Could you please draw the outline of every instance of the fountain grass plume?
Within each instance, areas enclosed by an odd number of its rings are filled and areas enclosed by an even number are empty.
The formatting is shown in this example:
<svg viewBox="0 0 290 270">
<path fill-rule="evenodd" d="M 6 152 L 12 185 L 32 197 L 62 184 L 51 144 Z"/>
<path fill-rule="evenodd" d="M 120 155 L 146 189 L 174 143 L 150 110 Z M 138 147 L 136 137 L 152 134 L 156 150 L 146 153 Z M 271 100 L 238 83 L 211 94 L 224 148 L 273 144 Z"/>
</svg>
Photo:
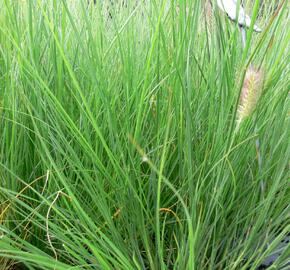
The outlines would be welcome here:
<svg viewBox="0 0 290 270">
<path fill-rule="evenodd" d="M 237 113 L 237 130 L 239 127 L 243 120 L 250 116 L 255 109 L 262 93 L 264 81 L 264 72 L 260 69 L 255 68 L 252 64 L 246 72 L 242 89 L 240 97 L 240 100 Z"/>
</svg>

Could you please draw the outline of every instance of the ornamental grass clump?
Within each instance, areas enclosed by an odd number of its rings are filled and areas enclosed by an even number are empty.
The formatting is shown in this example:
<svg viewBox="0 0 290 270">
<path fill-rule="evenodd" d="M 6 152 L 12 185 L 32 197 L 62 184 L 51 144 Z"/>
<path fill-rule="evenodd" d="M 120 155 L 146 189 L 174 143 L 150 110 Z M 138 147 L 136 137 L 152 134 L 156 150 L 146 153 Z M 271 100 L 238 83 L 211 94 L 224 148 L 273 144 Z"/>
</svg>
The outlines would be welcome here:
<svg viewBox="0 0 290 270">
<path fill-rule="evenodd" d="M 240 97 L 240 100 L 237 115 L 237 128 L 239 127 L 242 121 L 246 118 L 251 115 L 251 114 L 254 110 L 255 109 L 261 95 L 263 89 L 264 75 L 263 71 L 260 69 L 255 68 L 254 66 L 250 66 L 246 72 Z"/>
<path fill-rule="evenodd" d="M 233 270 L 258 269 L 275 251 L 289 230 L 289 185 L 290 135 L 288 93 L 290 63 L 289 58 L 288 10 L 285 6 L 272 22 L 273 27 L 264 27 L 262 35 L 247 35 L 247 48 L 242 50 L 238 25 L 229 22 L 218 9 L 206 14 L 204 8 L 205 0 L 171 1 L 102 0 L 89 5 L 87 0 L 67 0 L 55 1 L 27 0 L 21 5 L 16 1 L 0 1 L 0 237 L 0 270 L 24 269 L 35 270 L 62 270 L 75 269 L 93 270 L 178 269 L 185 270 L 216 269 Z M 263 64 L 267 78 L 266 90 L 259 100 L 263 86 L 263 72 L 252 67 L 245 71 L 233 90 L 236 67 L 243 67 L 252 61 Z M 275 5 L 274 1 L 264 1 L 265 13 L 259 14 L 259 23 L 266 26 Z M 257 117 L 235 133 L 238 117 L 240 122 L 254 111 Z M 287 251 L 274 261 L 276 269 L 281 269 L 288 262 Z M 206 23 L 211 17 L 214 23 L 212 31 Z M 252 10 L 255 14 L 259 11 L 257 3 Z M 176 9 L 177 4 L 181 5 L 179 16 Z"/>
</svg>

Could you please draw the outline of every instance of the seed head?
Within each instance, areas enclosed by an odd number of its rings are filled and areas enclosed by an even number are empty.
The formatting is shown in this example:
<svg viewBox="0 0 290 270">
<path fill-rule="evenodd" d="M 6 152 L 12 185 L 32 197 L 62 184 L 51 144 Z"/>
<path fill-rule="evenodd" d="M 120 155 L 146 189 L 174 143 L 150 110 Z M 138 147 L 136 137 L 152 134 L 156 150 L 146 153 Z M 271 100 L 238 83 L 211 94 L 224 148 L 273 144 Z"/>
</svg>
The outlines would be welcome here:
<svg viewBox="0 0 290 270">
<path fill-rule="evenodd" d="M 239 107 L 238 106 L 237 117 L 237 127 L 239 127 L 242 121 L 246 118 L 252 113 L 256 106 L 261 95 L 263 86 L 264 77 L 264 73 L 260 70 L 256 69 L 254 66 L 250 66 L 246 72 L 241 93 Z"/>
<path fill-rule="evenodd" d="M 213 30 L 214 24 L 214 20 L 212 4 L 208 1 L 206 1 L 204 5 L 204 13 L 206 25 L 206 27 L 205 27 L 209 32 L 210 34 Z"/>
</svg>

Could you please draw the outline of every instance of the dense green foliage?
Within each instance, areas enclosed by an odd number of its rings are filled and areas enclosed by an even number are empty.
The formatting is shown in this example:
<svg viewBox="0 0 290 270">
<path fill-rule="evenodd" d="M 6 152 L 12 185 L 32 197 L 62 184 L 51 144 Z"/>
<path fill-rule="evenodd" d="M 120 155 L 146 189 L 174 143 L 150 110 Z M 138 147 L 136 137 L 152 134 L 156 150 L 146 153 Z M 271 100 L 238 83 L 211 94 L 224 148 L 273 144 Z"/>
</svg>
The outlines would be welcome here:
<svg viewBox="0 0 290 270">
<path fill-rule="evenodd" d="M 112 6 L 107 0 L 95 6 L 84 1 L 56 0 L 46 1 L 36 0 L 18 1 L 0 0 L 0 269 L 7 269 L 12 262 L 21 262 L 31 269 L 133 269 L 255 269 L 274 251 L 289 229 L 289 166 L 290 148 L 289 101 L 288 92 L 290 83 L 289 28 L 289 9 L 286 2 L 277 10 L 277 1 L 265 1 L 258 13 L 259 1 L 249 6 L 263 32 L 257 35 L 248 29 L 246 49 L 242 48 L 239 28 L 216 9 L 210 11 L 204 8 L 204 1 L 129 1 L 125 6 L 119 0 Z M 262 92 L 254 109 L 236 128 L 240 96 L 246 71 L 250 65 L 262 68 L 264 77 Z M 290 255 L 288 247 L 274 264 L 281 269 Z"/>
</svg>

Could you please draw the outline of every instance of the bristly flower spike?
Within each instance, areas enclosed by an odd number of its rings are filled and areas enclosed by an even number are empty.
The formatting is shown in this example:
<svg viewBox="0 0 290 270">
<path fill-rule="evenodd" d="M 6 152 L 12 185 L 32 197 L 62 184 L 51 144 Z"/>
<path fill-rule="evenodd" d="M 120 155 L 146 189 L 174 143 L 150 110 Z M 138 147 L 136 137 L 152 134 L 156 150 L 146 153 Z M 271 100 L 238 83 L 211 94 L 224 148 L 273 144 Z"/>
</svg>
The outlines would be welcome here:
<svg viewBox="0 0 290 270">
<path fill-rule="evenodd" d="M 246 118 L 252 113 L 256 106 L 261 95 L 263 87 L 264 78 L 264 74 L 261 70 L 254 67 L 255 66 L 250 66 L 246 72 L 242 89 L 240 97 L 240 100 L 237 113 L 237 129 L 238 129 L 242 121 Z"/>
</svg>

